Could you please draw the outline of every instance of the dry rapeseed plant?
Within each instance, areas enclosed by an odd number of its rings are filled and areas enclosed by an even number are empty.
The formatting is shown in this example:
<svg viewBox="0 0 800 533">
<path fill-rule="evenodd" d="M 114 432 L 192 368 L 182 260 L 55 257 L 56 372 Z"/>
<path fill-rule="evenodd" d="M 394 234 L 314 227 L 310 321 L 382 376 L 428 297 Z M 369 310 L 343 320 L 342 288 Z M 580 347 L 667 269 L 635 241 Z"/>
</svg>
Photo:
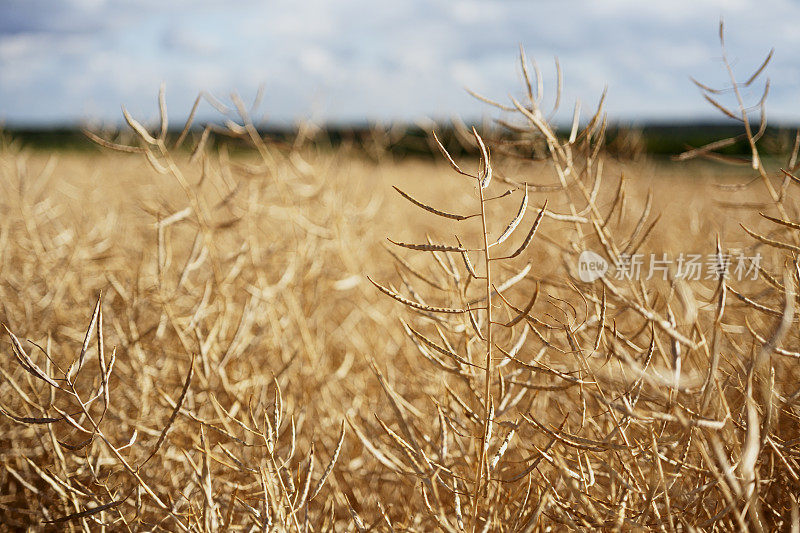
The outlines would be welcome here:
<svg viewBox="0 0 800 533">
<path fill-rule="evenodd" d="M 464 420 L 463 415 L 437 405 L 441 431 L 437 465 L 430 461 L 418 441 L 401 407 L 388 387 L 383 386 L 393 404 L 405 439 L 393 432 L 379 420 L 380 424 L 410 462 L 404 469 L 411 468 L 425 483 L 421 491 L 427 505 L 429 492 L 438 506 L 434 516 L 440 526 L 453 529 L 439 496 L 440 489 L 451 492 L 456 506 L 456 523 L 463 530 L 464 519 L 460 512 L 460 487 L 469 487 L 470 472 L 474 472 L 472 488 L 467 494 L 473 514 L 473 522 L 477 520 L 481 498 L 488 498 L 490 474 L 498 465 L 516 431 L 517 422 L 507 422 L 507 434 L 490 460 L 488 453 L 492 444 L 496 412 L 494 397 L 494 355 L 496 348 L 512 359 L 528 334 L 523 322 L 528 312 L 514 309 L 517 315 L 507 322 L 497 322 L 493 313 L 493 300 L 524 279 L 530 270 L 530 264 L 497 286 L 492 275 L 494 262 L 513 259 L 526 251 L 531 243 L 544 213 L 543 208 L 516 250 L 506 256 L 498 255 L 495 250 L 514 233 L 526 214 L 528 203 L 527 187 L 522 186 L 522 199 L 517 213 L 508 223 L 504 231 L 490 243 L 486 203 L 506 197 L 511 190 L 491 198 L 487 196 L 493 172 L 489 151 L 478 133 L 473 128 L 473 134 L 481 153 L 479 171 L 474 175 L 463 171 L 437 139 L 437 145 L 457 174 L 473 179 L 478 193 L 478 212 L 466 215 L 451 214 L 426 204 L 395 187 L 398 193 L 413 204 L 439 217 L 459 222 L 480 217 L 482 238 L 476 248 L 465 248 L 457 235 L 455 245 L 431 243 L 411 244 L 389 240 L 395 246 L 431 253 L 449 280 L 449 288 L 433 282 L 401 259 L 397 259 L 407 271 L 437 289 L 448 292 L 456 298 L 455 307 L 439 307 L 430 305 L 420 298 L 410 284 L 404 280 L 413 300 L 400 295 L 397 291 L 370 280 L 382 292 L 421 314 L 437 326 L 438 341 L 430 339 L 404 322 L 403 328 L 424 357 L 443 370 L 459 378 L 469 392 L 469 403 L 480 405 L 481 412 Z M 468 440 L 459 447 L 463 450 L 473 448 L 473 457 L 458 457 L 453 465 L 447 455 L 447 426 L 457 423 L 462 429 L 455 434 L 477 435 L 472 444 Z M 495 328 L 505 327 L 513 338 L 517 324 L 522 331 L 514 346 L 509 346 L 507 351 L 496 344 Z M 502 412 L 513 409 L 524 396 L 518 394 L 512 398 L 513 387 L 503 388 L 498 403 Z M 470 258 L 470 251 L 480 254 L 481 273 L 477 273 Z M 466 272 L 461 273 L 449 254 L 459 254 Z M 464 338 L 464 353 L 457 354 L 454 347 L 456 337 Z M 473 297 L 469 296 L 472 279 L 479 285 L 480 295 Z M 482 344 L 483 357 L 470 353 Z M 535 292 L 527 308 L 532 306 L 537 296 Z M 458 317 L 454 321 L 441 318 L 454 315 Z M 443 260 L 440 254 L 447 254 Z"/>
<path fill-rule="evenodd" d="M 417 428 L 423 422 L 378 376 L 394 403 L 401 436 L 378 421 L 389 436 L 389 446 L 366 445 L 388 468 L 423 480 L 420 490 L 427 510 L 440 528 L 451 530 L 533 530 L 550 521 L 576 529 L 662 528 L 670 531 L 716 527 L 760 531 L 799 525 L 795 489 L 798 484 L 796 386 L 781 392 L 779 376 L 795 375 L 790 365 L 798 352 L 784 347 L 795 322 L 795 287 L 799 279 L 796 233 L 785 242 L 743 229 L 763 245 L 788 253 L 786 274 L 772 274 L 758 267 L 768 285 L 759 292 L 775 303 L 761 303 L 730 287 L 727 273 L 719 271 L 707 303 L 698 302 L 692 287 L 673 271 L 666 289 L 634 279 L 619 284 L 608 275 L 592 283 L 581 283 L 574 269 L 580 252 L 592 246 L 614 265 L 641 248 L 659 220 L 651 217 L 650 195 L 632 227 L 625 220 L 625 183 L 621 180 L 612 197 L 602 197 L 604 117 L 600 108 L 581 131 L 577 104 L 571 131 L 561 139 L 541 110 L 541 81 L 535 92 L 522 59 L 529 100 L 508 106 L 481 98 L 505 111 L 516 111 L 527 124 L 501 123 L 521 138 L 546 146 L 546 161 L 558 183 L 554 186 L 503 180 L 524 190 L 522 208 L 493 245 L 487 237 L 484 189 L 491 169 L 482 138 L 474 134 L 481 151 L 481 170 L 476 177 L 484 238 L 481 247 L 467 248 L 457 236 L 454 244 L 392 244 L 432 254 L 447 281 L 433 280 L 400 259 L 400 267 L 439 294 L 449 294 L 451 305 L 433 303 L 401 274 L 408 295 L 374 282 L 378 289 L 417 313 L 420 326 L 401 324 L 424 358 L 445 374 L 443 397 L 432 399 L 441 418 L 438 443 Z M 530 268 L 511 270 L 508 287 L 494 287 L 491 276 L 492 260 L 518 256 L 494 257 L 491 247 L 508 237 L 523 218 L 530 190 L 562 194 L 567 214 L 542 208 L 528 237 L 532 236 L 543 215 L 573 225 L 574 229 L 561 247 L 568 278 L 562 283 L 548 278 L 550 311 L 537 317 L 536 302 L 542 300 L 540 286 L 527 278 Z M 789 215 L 787 189 L 796 167 L 797 142 L 777 193 L 760 159 L 756 145 L 766 126 L 762 111 L 759 130 L 753 133 L 736 81 L 726 59 L 753 163 L 781 217 L 761 216 L 787 230 L 800 229 Z M 424 210 L 459 223 L 479 214 L 457 215 L 427 204 L 398 189 L 402 196 Z M 525 307 L 512 305 L 504 293 L 515 285 Z M 731 142 L 723 141 L 689 152 L 696 157 Z M 729 255 L 718 239 L 712 255 L 722 261 Z M 468 257 L 478 251 L 484 268 L 477 273 Z M 469 296 L 471 280 L 478 280 L 483 297 Z M 725 295 L 736 295 L 746 307 L 733 308 Z M 766 66 L 769 57 L 743 86 L 751 85 Z M 462 255 L 462 272 L 449 255 Z M 504 321 L 493 318 L 502 308 L 509 314 Z M 512 328 L 502 339 L 495 332 L 501 327 Z M 462 169 L 443 151 L 451 166 L 462 175 Z M 737 116 L 708 96 L 727 116 Z M 504 438 L 492 434 L 495 427 L 504 428 Z M 676 305 L 684 308 L 683 321 L 676 316 Z M 541 392 L 559 390 L 559 400 Z M 515 338 L 513 327 L 526 326 Z M 550 378 L 536 383 L 536 374 Z M 525 334 L 534 332 L 533 346 Z M 521 141 L 507 143 L 518 150 Z"/>
<path fill-rule="evenodd" d="M 680 181 L 669 193 L 686 201 L 689 222 L 668 213 L 669 203 L 634 177 L 643 167 L 626 167 L 606 154 L 604 101 L 585 122 L 576 103 L 570 130 L 563 134 L 553 124 L 560 102 L 561 74 L 551 110 L 545 110 L 542 77 L 521 56 L 525 99 L 503 104 L 479 97 L 504 112 L 499 131 L 456 129 L 459 139 L 477 146 L 478 170 L 471 174 L 433 138 L 451 169 L 444 178 L 429 165 L 401 167 L 408 182 L 395 188 L 410 211 L 381 209 L 382 183 L 359 178 L 400 172 L 380 152 L 380 134 L 373 135 L 374 166 L 343 150 L 327 151 L 301 140 L 288 147 L 261 136 L 250 119 L 253 110 L 235 96 L 230 107 L 206 95 L 199 98 L 178 138 L 170 140 L 162 89 L 159 125 L 151 129 L 124 112 L 131 137 L 89 136 L 117 154 L 99 174 L 114 176 L 116 182 L 78 173 L 56 180 L 53 160 L 34 173 L 35 157 L 11 141 L 0 149 L 0 321 L 7 325 L 6 361 L 0 364 L 0 523 L 10 529 L 221 531 L 530 531 L 561 530 L 764 531 L 800 528 L 798 398 L 798 207 L 793 195 L 799 140 L 782 169 L 760 154 L 765 118 L 753 129 L 742 88 L 755 86 L 768 61 L 742 84 L 732 74 L 728 91 L 699 85 L 713 106 L 742 123 L 744 134 L 684 154 L 732 160 L 716 152 L 743 140 L 751 150 L 745 182 L 721 185 L 731 196 L 718 203 L 702 184 Z M 737 249 L 763 255 L 756 280 L 735 280 L 723 273 L 692 281 L 673 268 L 663 280 L 612 276 L 582 282 L 578 269 L 580 254 L 588 249 L 614 265 L 639 252 L 704 252 L 721 260 Z M 192 134 L 192 119 L 203 100 L 218 108 L 224 122 Z M 395 271 L 376 259 L 386 233 Z M 215 141 L 224 136 L 250 148 L 244 156 Z M 402 239 L 397 232 L 425 228 L 427 239 Z M 376 271 L 372 286 L 361 282 L 365 270 Z M 194 137 L 191 155 L 178 148 Z M 408 312 L 396 319 L 398 303 Z"/>
<path fill-rule="evenodd" d="M 42 367 L 8 328 L 17 368 L 3 369 L 4 394 L 15 396 L 2 402 L 2 415 L 32 431 L 10 437 L 3 460 L 6 474 L 4 512 L 24 505 L 19 498 L 27 491 L 41 508 L 36 522 L 86 530 L 102 525 L 117 529 L 218 530 L 287 527 L 307 529 L 331 522 L 334 503 L 324 489 L 342 451 L 346 431 L 340 418 L 337 433 L 318 442 L 297 435 L 311 413 L 288 415 L 280 381 L 301 353 L 309 351 L 284 337 L 300 338 L 295 329 L 310 330 L 314 312 L 303 313 L 297 294 L 275 299 L 300 272 L 317 270 L 322 257 L 282 252 L 300 244 L 286 242 L 281 252 L 282 276 L 258 267 L 244 272 L 246 264 L 258 266 L 264 253 L 254 234 L 239 240 L 236 233 L 250 206 L 274 206 L 290 212 L 303 196 L 288 187 L 304 190 L 301 155 L 294 153 L 288 167 L 296 181 L 285 178 L 280 187 L 250 188 L 248 201 L 233 207 L 234 197 L 249 184 L 230 182 L 232 163 L 223 158 L 216 169 L 203 150 L 210 128 L 203 132 L 192 157 L 200 178 L 191 184 L 168 142 L 163 88 L 160 94 L 161 128 L 157 137 L 125 112 L 125 119 L 140 142 L 127 146 L 89 134 L 101 145 L 121 152 L 142 154 L 158 174 L 174 177 L 188 204 L 184 207 L 160 206 L 150 198 L 142 199 L 142 209 L 154 215 L 155 265 L 145 259 L 131 270 L 104 270 L 113 295 L 102 297 L 114 308 L 113 325 L 126 359 L 106 353 L 103 302 L 99 297 L 79 352 L 73 359 L 65 352 L 72 347 L 63 333 L 41 345 L 31 342 L 45 362 Z M 26 185 L 22 166 L 18 166 L 21 211 L 31 237 L 37 244 L 33 263 L 42 268 L 73 254 L 62 241 L 86 247 L 67 229 L 56 234 L 60 220 L 44 218 L 44 201 L 23 193 Z M 276 155 L 254 133 L 242 106 L 241 128 L 230 122 L 227 133 L 251 139 L 261 157 L 262 168 L 252 164 L 239 172 L 251 175 L 277 171 Z M 260 364 L 242 359 L 257 346 L 273 352 L 272 369 L 249 380 L 247 366 Z M 25 285 L 26 270 L 15 271 L 6 267 L 7 283 Z M 298 235 L 297 225 L 271 222 L 284 230 L 287 242 Z M 89 364 L 90 343 L 96 331 L 96 365 Z M 11 526 L 25 523 L 16 512 L 3 518 Z M 49 291 L 59 291 L 65 282 L 42 280 Z M 98 228 L 103 243 L 116 229 L 112 226 Z M 208 184 L 216 188 L 217 200 L 209 205 Z M 35 448 L 20 454 L 19 447 L 39 441 Z M 25 315 L 36 309 L 40 302 L 28 302 Z M 24 316 L 5 306 L 5 317 Z M 191 425 L 192 430 L 175 432 L 180 423 Z M 302 220 L 310 231 L 318 231 L 312 221 Z M 175 145 L 181 144 L 189 127 L 189 122 Z M 312 248 L 314 239 L 307 237 L 304 246 Z M 170 374 L 185 376 L 174 384 Z M 299 344 L 318 342 L 309 336 Z M 35 476 L 28 481 L 21 471 Z"/>
</svg>

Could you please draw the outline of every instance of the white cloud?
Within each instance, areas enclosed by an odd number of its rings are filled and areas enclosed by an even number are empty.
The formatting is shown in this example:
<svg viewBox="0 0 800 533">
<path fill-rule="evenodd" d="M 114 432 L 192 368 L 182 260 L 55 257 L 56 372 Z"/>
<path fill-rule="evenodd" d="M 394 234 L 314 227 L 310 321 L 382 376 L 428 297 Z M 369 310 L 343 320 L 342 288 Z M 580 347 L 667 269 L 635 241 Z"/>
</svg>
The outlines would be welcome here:
<svg viewBox="0 0 800 533">
<path fill-rule="evenodd" d="M 474 118 L 491 111 L 465 94 L 464 85 L 497 99 L 521 92 L 519 69 L 515 62 L 519 42 L 541 66 L 549 90 L 553 89 L 552 57 L 559 56 L 566 77 L 565 98 L 595 102 L 606 83 L 609 87 L 609 111 L 613 119 L 713 117 L 713 113 L 688 80 L 690 75 L 711 83 L 725 82 L 716 33 L 719 16 L 725 16 L 730 54 L 743 74 L 756 67 L 772 45 L 777 48 L 770 74 L 773 79 L 769 113 L 781 119 L 800 119 L 795 97 L 800 71 L 793 56 L 800 38 L 795 22 L 800 17 L 800 5 L 789 0 L 730 0 L 647 2 L 628 0 L 523 1 L 427 0 L 369 2 L 365 0 L 322 0 L 230 3 L 180 0 L 165 5 L 155 0 L 106 1 L 102 0 L 8 0 L 0 5 L 0 119 L 14 122 L 82 120 L 89 109 L 94 118 L 117 120 L 122 102 L 134 112 L 153 114 L 154 96 L 161 81 L 167 82 L 170 105 L 178 121 L 200 90 L 211 90 L 223 97 L 233 91 L 252 96 L 262 82 L 267 86 L 266 111 L 277 120 L 294 120 L 314 110 L 317 118 L 334 121 L 459 116 Z"/>
</svg>

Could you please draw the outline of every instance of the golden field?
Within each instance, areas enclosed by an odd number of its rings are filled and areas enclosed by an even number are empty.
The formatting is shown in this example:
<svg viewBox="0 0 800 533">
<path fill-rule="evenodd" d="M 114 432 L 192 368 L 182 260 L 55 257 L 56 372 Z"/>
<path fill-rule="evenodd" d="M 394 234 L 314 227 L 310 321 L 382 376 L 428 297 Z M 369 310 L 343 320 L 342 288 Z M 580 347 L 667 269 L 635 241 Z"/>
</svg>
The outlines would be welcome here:
<svg viewBox="0 0 800 533">
<path fill-rule="evenodd" d="M 7 326 L 0 365 L 0 522 L 5 530 L 304 531 L 797 530 L 800 457 L 797 306 L 798 194 L 796 152 L 784 162 L 758 159 L 758 133 L 743 133 L 755 152 L 745 166 L 617 159 L 604 151 L 601 113 L 563 137 L 550 126 L 532 100 L 517 106 L 522 122 L 512 151 L 500 138 L 462 135 L 472 155 L 449 163 L 445 152 L 434 161 L 397 158 L 387 151 L 372 154 L 300 139 L 293 147 L 263 140 L 245 117 L 226 131 L 250 147 L 233 151 L 193 134 L 194 157 L 167 136 L 167 123 L 147 129 L 130 117 L 130 141 L 90 153 L 34 151 L 5 137 L 0 154 L 0 321 Z M 687 278 L 673 265 L 657 277 L 580 279 L 580 254 L 588 249 L 612 264 L 629 255 L 759 256 L 761 268 L 748 280 L 733 273 Z"/>
</svg>

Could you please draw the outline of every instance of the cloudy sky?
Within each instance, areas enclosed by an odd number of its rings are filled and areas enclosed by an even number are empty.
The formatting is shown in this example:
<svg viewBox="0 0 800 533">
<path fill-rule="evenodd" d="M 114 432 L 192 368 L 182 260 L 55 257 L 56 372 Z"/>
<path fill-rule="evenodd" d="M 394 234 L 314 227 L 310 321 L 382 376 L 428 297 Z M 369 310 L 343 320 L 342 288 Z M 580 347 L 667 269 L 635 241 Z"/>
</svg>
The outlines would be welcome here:
<svg viewBox="0 0 800 533">
<path fill-rule="evenodd" d="M 165 81 L 170 115 L 175 121 L 185 118 L 197 93 L 204 89 L 223 99 L 235 91 L 248 100 L 264 85 L 263 113 L 270 121 L 285 122 L 300 119 L 340 122 L 451 117 L 476 119 L 492 113 L 464 91 L 465 87 L 500 100 L 522 93 L 516 49 L 520 43 L 543 70 L 546 88 L 554 89 L 554 56 L 562 62 L 567 99 L 594 103 L 605 85 L 609 87 L 608 110 L 612 119 L 630 121 L 705 118 L 715 115 L 689 80 L 689 75 L 710 83 L 724 81 L 717 31 L 720 16 L 726 21 L 728 51 L 743 79 L 774 46 L 775 57 L 768 71 L 772 84 L 768 109 L 772 120 L 800 121 L 800 3 L 796 0 L 673 0 L 656 2 L 637 0 L 483 0 L 273 0 L 224 2 L 205 0 L 0 0 L 0 121 L 17 125 L 119 120 L 121 103 L 142 119 L 154 117 L 157 88 Z"/>
</svg>

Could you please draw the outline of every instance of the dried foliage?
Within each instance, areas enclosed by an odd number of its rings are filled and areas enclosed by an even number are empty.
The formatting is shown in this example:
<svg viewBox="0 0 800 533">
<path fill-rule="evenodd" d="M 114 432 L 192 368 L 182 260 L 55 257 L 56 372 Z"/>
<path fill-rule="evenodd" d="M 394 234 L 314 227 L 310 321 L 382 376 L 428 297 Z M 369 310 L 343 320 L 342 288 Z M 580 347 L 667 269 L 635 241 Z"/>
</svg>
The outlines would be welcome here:
<svg viewBox="0 0 800 533">
<path fill-rule="evenodd" d="M 786 164 L 771 171 L 759 153 L 766 97 L 758 101 L 759 126 L 755 129 L 741 89 L 758 84 L 770 58 L 741 84 L 723 54 L 732 85 L 721 90 L 697 83 L 712 106 L 742 123 L 752 176 L 711 196 L 700 184 L 681 181 L 689 222 L 658 213 L 670 200 L 625 176 L 604 151 L 606 119 L 602 101 L 585 121 L 575 105 L 571 130 L 562 136 L 552 124 L 561 102 L 561 74 L 551 110 L 543 110 L 543 81 L 521 53 L 525 98 L 506 105 L 479 97 L 504 112 L 502 141 L 492 142 L 492 131 L 461 130 L 461 141 L 473 145 L 475 161 L 458 161 L 432 136 L 450 170 L 435 184 L 407 176 L 383 207 L 384 183 L 365 176 L 391 167 L 383 159 L 364 170 L 351 154 L 314 151 L 314 145 L 277 146 L 264 141 L 250 119 L 252 111 L 234 95 L 230 109 L 215 100 L 227 126 L 206 126 L 188 158 L 169 141 L 163 88 L 157 132 L 123 113 L 136 142 L 124 143 L 89 134 L 134 170 L 133 178 L 97 188 L 117 194 L 93 198 L 88 181 L 68 189 L 79 207 L 71 212 L 54 199 L 53 163 L 31 174 L 26 151 L 7 141 L 2 150 L 3 219 L 0 226 L 0 317 L 7 326 L 0 373 L 0 519 L 8 528 L 200 531 L 380 531 L 709 530 L 797 530 L 800 454 L 797 317 L 800 238 L 796 196 L 799 138 Z M 614 265 L 638 251 L 700 252 L 722 258 L 738 247 L 764 256 L 756 279 L 738 280 L 722 273 L 692 282 L 673 269 L 665 280 L 604 277 L 585 283 L 578 274 L 579 255 L 590 249 Z M 212 134 L 236 137 L 253 148 L 245 157 L 211 146 Z M 690 150 L 678 159 L 714 157 L 735 138 Z M 80 205 L 105 201 L 105 219 Z M 176 144 L 191 140 L 190 118 Z M 609 188 L 602 182 L 608 172 L 620 176 Z"/>
</svg>

